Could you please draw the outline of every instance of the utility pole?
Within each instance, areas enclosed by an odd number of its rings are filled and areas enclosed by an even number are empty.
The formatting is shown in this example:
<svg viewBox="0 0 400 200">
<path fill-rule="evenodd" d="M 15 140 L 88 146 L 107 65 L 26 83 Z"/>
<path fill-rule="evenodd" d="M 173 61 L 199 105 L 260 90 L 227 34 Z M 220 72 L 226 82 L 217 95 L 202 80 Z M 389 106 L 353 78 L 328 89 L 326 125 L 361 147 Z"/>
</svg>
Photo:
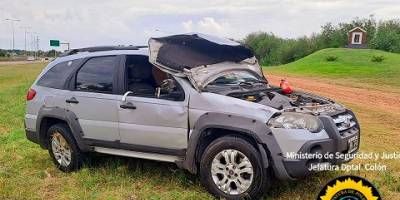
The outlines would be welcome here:
<svg viewBox="0 0 400 200">
<path fill-rule="evenodd" d="M 32 33 L 30 32 L 26 32 L 27 34 L 27 55 L 29 56 L 31 55 L 32 47 Z"/>
<path fill-rule="evenodd" d="M 37 59 L 39 56 L 39 35 L 37 35 L 36 38 L 36 47 L 37 55 Z"/>
<path fill-rule="evenodd" d="M 38 33 L 36 32 L 31 32 L 32 36 L 32 51 L 34 51 L 34 58 L 36 61 L 37 57 L 37 51 L 39 47 L 38 43 L 39 39 Z M 36 33 L 36 37 L 35 35 Z"/>
<path fill-rule="evenodd" d="M 17 19 L 8 18 L 4 20 L 9 21 L 11 22 L 12 32 L 12 50 L 14 53 L 15 47 L 15 33 L 14 26 L 14 22 L 18 22 L 21 20 Z"/>
<path fill-rule="evenodd" d="M 24 37 L 25 41 L 24 42 L 24 46 L 25 56 L 27 56 L 27 39 L 28 29 L 32 28 L 29 26 L 22 26 L 24 27 L 20 27 L 24 29 Z"/>
</svg>

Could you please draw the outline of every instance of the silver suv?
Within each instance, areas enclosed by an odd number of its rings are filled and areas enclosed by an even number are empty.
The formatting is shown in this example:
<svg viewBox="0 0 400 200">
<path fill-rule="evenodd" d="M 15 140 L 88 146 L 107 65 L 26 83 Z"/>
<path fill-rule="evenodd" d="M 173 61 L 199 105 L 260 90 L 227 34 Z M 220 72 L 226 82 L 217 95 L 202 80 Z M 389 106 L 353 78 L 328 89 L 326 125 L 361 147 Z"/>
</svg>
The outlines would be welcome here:
<svg viewBox="0 0 400 200">
<path fill-rule="evenodd" d="M 84 152 L 93 152 L 176 163 L 180 167 L 200 176 L 202 184 L 215 196 L 228 199 L 259 198 L 275 178 L 282 180 L 296 179 L 309 175 L 312 171 L 310 166 L 317 164 L 323 166 L 343 163 L 350 160 L 315 158 L 302 159 L 292 155 L 336 153 L 354 153 L 358 150 L 360 128 L 355 116 L 351 111 L 329 99 L 298 91 L 292 91 L 272 86 L 267 82 L 255 57 L 249 49 L 233 41 L 200 34 L 184 34 L 157 38 L 150 38 L 148 47 L 127 46 L 101 47 L 78 49 L 67 52 L 49 64 L 42 72 L 28 91 L 25 124 L 27 138 L 48 150 L 56 166 L 61 170 L 67 172 L 80 169 Z"/>
</svg>

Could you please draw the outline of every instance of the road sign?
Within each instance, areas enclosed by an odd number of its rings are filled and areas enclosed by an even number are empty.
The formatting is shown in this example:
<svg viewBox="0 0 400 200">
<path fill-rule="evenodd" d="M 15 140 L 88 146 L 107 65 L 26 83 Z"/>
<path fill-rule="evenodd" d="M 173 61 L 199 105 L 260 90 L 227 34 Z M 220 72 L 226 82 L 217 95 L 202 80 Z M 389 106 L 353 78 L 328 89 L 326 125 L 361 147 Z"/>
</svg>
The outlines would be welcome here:
<svg viewBox="0 0 400 200">
<path fill-rule="evenodd" d="M 59 47 L 60 45 L 60 41 L 58 40 L 50 40 L 50 46 L 55 47 Z"/>
</svg>

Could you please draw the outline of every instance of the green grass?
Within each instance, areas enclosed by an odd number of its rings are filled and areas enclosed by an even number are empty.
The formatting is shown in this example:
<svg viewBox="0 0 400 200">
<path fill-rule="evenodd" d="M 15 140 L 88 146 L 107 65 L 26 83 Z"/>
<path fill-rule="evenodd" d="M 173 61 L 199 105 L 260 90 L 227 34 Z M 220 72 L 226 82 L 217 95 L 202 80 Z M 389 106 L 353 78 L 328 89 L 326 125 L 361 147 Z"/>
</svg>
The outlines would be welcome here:
<svg viewBox="0 0 400 200">
<path fill-rule="evenodd" d="M 364 84 L 379 86 L 393 86 L 400 89 L 400 54 L 390 53 L 378 50 L 364 49 L 355 49 L 333 48 L 318 51 L 304 58 L 288 64 L 274 67 L 265 67 L 267 73 L 314 77 L 321 78 L 334 79 L 338 81 L 347 80 L 360 82 Z M 373 62 L 372 60 L 374 56 L 383 56 L 384 60 L 381 62 Z M 327 61 L 327 58 L 334 56 L 338 59 L 334 61 Z"/>
<path fill-rule="evenodd" d="M 173 164 L 135 159 L 93 154 L 84 167 L 79 171 L 72 173 L 62 173 L 54 167 L 47 152 L 25 138 L 23 124 L 26 91 L 42 68 L 44 64 L 29 64 L 25 65 L 0 65 L 0 199 L 125 199 L 213 199 L 200 184 L 197 177 L 177 168 Z M 343 102 L 356 112 L 363 126 L 363 142 L 361 146 L 362 150 L 381 151 L 385 150 L 392 151 L 398 150 L 398 139 L 392 138 L 396 131 L 400 130 L 398 126 L 381 124 L 382 121 L 390 121 L 398 125 L 400 121 L 389 113 L 381 113 L 377 117 L 372 109 Z M 333 178 L 344 173 L 342 172 L 323 172 L 296 182 L 274 182 L 272 190 L 267 193 L 266 199 L 314 199 L 323 185 Z M 399 174 L 400 166 L 397 161 L 386 162 L 392 170 L 384 173 L 378 172 L 357 172 L 353 174 L 367 177 L 375 183 L 386 199 L 394 199 L 399 196 L 400 182 Z"/>
</svg>

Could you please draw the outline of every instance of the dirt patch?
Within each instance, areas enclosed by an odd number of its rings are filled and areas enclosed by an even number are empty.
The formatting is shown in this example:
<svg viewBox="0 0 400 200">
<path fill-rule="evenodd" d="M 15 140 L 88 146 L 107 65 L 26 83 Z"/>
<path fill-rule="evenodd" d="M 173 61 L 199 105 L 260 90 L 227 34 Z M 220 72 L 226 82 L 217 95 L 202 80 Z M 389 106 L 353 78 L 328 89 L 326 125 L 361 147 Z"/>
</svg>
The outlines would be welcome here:
<svg viewBox="0 0 400 200">
<path fill-rule="evenodd" d="M 43 185 L 41 188 L 41 190 L 40 194 L 42 199 L 47 199 L 51 200 L 54 199 L 58 199 L 57 196 L 58 196 L 58 192 L 62 185 L 60 180 L 55 177 L 52 170 L 45 170 L 44 172 L 46 176 L 43 181 L 44 184 Z"/>
<path fill-rule="evenodd" d="M 366 89 L 362 88 L 356 88 L 349 86 L 350 87 L 339 85 L 326 83 L 310 79 L 305 78 L 293 77 L 289 77 L 285 76 L 288 81 L 295 89 L 302 90 L 315 93 L 320 95 L 334 99 L 341 102 L 355 104 L 360 106 L 378 109 L 387 112 L 397 115 L 400 115 L 400 94 Z M 273 85 L 278 85 L 282 77 L 274 75 L 266 75 L 269 81 Z"/>
<path fill-rule="evenodd" d="M 8 128 L 1 126 L 0 127 L 0 135 L 2 135 L 8 133 L 10 130 Z"/>
</svg>

